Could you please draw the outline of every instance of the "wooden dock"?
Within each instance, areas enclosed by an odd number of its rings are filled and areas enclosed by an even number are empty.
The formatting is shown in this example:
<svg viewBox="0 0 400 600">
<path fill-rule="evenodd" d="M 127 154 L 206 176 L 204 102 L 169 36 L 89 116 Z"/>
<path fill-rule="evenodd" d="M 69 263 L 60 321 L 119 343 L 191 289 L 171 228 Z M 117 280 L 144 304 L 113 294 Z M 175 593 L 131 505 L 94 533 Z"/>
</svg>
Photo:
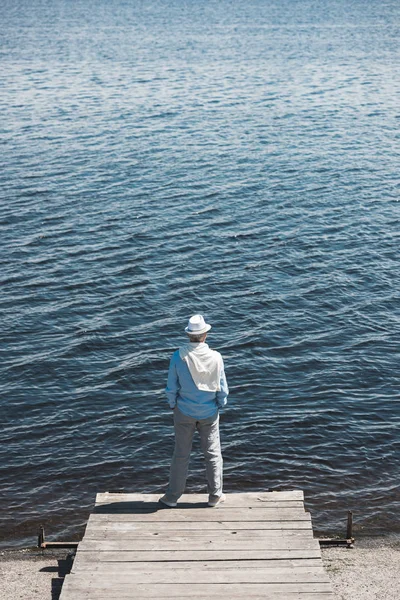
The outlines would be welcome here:
<svg viewBox="0 0 400 600">
<path fill-rule="evenodd" d="M 196 600 L 222 599 L 334 600 L 332 588 L 322 564 L 319 542 L 314 539 L 310 515 L 304 510 L 303 491 L 240 493 L 226 494 L 226 502 L 214 508 L 207 507 L 205 495 L 193 494 L 182 496 L 177 508 L 162 508 L 157 502 L 159 495 L 106 493 L 97 495 L 94 511 L 90 516 L 84 537 L 79 544 L 71 573 L 65 577 L 60 600 L 124 600 L 192 598 Z"/>
</svg>

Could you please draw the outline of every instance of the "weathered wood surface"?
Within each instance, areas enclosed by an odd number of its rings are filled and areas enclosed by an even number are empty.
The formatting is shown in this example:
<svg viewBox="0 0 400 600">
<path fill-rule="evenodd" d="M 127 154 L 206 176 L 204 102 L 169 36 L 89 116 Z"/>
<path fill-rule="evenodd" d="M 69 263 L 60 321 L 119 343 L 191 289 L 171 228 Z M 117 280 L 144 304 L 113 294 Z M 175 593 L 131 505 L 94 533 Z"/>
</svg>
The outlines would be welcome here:
<svg viewBox="0 0 400 600">
<path fill-rule="evenodd" d="M 255 492 L 249 492 L 242 494 L 229 494 L 229 506 L 253 506 L 261 502 L 277 502 L 280 504 L 284 502 L 301 502 L 303 507 L 304 495 L 302 490 L 289 491 Z M 96 506 L 103 504 L 108 504 L 116 502 L 158 503 L 160 495 L 156 494 L 114 493 L 107 492 L 105 493 L 98 493 L 96 497 Z M 186 504 L 192 505 L 197 503 L 204 504 L 208 503 L 206 494 L 184 494 L 179 500 L 179 507 Z"/>
<path fill-rule="evenodd" d="M 264 529 L 271 530 L 312 530 L 311 518 L 309 514 L 306 520 L 299 521 L 293 520 L 280 520 L 272 521 L 268 520 L 236 521 L 233 526 L 232 521 L 219 520 L 222 518 L 217 515 L 217 518 L 207 521 L 193 521 L 182 519 L 179 520 L 179 530 L 191 530 L 189 531 L 209 529 L 211 530 L 236 529 L 249 529 L 259 530 Z M 137 514 L 93 514 L 89 517 L 87 530 L 96 527 L 103 527 L 118 524 L 122 527 L 126 524 L 137 530 L 148 531 L 159 531 L 161 527 L 163 531 L 176 530 L 177 526 L 176 518 L 170 517 L 171 521 L 163 520 L 161 526 L 157 521 L 141 520 Z"/>
<path fill-rule="evenodd" d="M 241 560 L 258 560 L 256 561 L 291 559 L 316 559 L 321 560 L 320 547 L 314 549 L 308 550 L 303 549 L 299 550 L 232 550 L 215 552 L 210 550 L 202 551 L 198 551 L 190 554 L 190 561 Z M 183 561 L 188 560 L 188 553 L 186 550 L 164 551 L 151 551 L 143 552 L 132 550 L 127 552 L 121 551 L 117 552 L 109 551 L 79 551 L 75 561 L 84 559 L 88 562 L 122 562 L 126 563 L 130 562 L 165 561 Z"/>
<path fill-rule="evenodd" d="M 96 562 L 96 553 L 87 553 L 85 552 L 76 557 L 73 566 L 72 572 L 77 573 L 82 570 L 88 570 L 88 562 L 91 562 L 90 572 L 113 572 L 118 571 L 122 568 L 120 564 L 110 561 Z M 173 561 L 142 561 L 137 562 L 125 561 L 123 568 L 124 573 L 138 570 L 159 569 L 188 569 L 194 567 L 193 562 L 189 560 Z M 196 567 L 208 570 L 231 569 L 238 569 L 243 567 L 243 560 L 204 560 L 197 562 Z M 279 567 L 288 568 L 292 569 L 296 567 L 304 568 L 321 567 L 321 562 L 319 558 L 303 560 L 305 558 L 297 559 L 292 557 L 287 559 L 279 559 Z M 251 560 L 247 559 L 245 565 L 247 569 L 260 568 L 260 560 Z M 275 560 L 264 560 L 262 566 L 264 568 L 276 569 L 277 567 Z"/>
<path fill-rule="evenodd" d="M 226 599 L 235 598 L 242 600 L 258 597 L 263 600 L 273 600 L 277 598 L 284 600 L 321 600 L 334 600 L 331 585 L 327 583 L 295 583 L 291 584 L 283 583 L 258 584 L 246 583 L 233 584 L 193 583 L 180 585 L 174 584 L 170 585 L 162 584 L 137 584 L 133 583 L 123 586 L 110 580 L 108 585 L 100 586 L 93 586 L 88 578 L 83 581 L 73 580 L 71 574 L 64 584 L 60 600 L 68 597 L 72 600 L 84 599 L 89 600 L 116 600 L 128 598 L 136 600 L 144 598 L 185 598 L 192 597 L 210 600 L 210 598 Z"/>
<path fill-rule="evenodd" d="M 271 521 L 275 522 L 284 521 L 310 521 L 310 515 L 299 510 L 301 509 L 286 509 L 282 510 L 273 508 L 262 508 L 247 507 L 243 508 L 235 507 L 215 507 L 212 511 L 209 507 L 169 509 L 162 509 L 158 506 L 150 510 L 145 510 L 141 509 L 137 510 L 133 507 L 124 507 L 114 509 L 121 512 L 130 511 L 129 516 L 129 520 L 146 522 L 154 522 L 177 521 L 177 522 L 198 520 L 199 521 L 219 521 L 223 519 L 225 521 Z M 223 516 L 220 515 L 223 510 Z"/>
<path fill-rule="evenodd" d="M 304 568 L 283 568 L 269 569 L 260 567 L 249 569 L 244 565 L 239 569 L 234 570 L 228 569 L 216 569 L 212 571 L 197 567 L 189 569 L 158 570 L 149 568 L 132 572 L 121 571 L 115 568 L 113 577 L 109 577 L 107 581 L 103 581 L 102 575 L 103 571 L 94 572 L 89 575 L 92 586 L 99 588 L 117 585 L 121 587 L 132 584 L 133 577 L 135 584 L 151 584 L 155 582 L 159 584 L 190 584 L 194 582 L 208 582 L 211 575 L 214 584 L 257 583 L 327 583 L 329 580 L 322 567 Z M 75 573 L 75 580 L 87 581 L 88 573 Z"/>
<path fill-rule="evenodd" d="M 94 513 L 90 516 L 83 541 L 79 545 L 71 574 L 66 576 L 60 600 L 103 600 L 183 598 L 193 596 L 198 600 L 213 597 L 217 599 L 254 599 L 273 600 L 333 600 L 332 590 L 327 576 L 323 568 L 319 545 L 313 538 L 310 515 L 304 511 L 302 491 L 288 492 L 268 492 L 227 495 L 226 502 L 214 508 L 207 507 L 206 496 L 196 494 L 184 496 L 176 509 L 163 508 L 156 502 L 159 497 L 151 494 L 98 494 Z"/>
<path fill-rule="evenodd" d="M 173 551 L 183 547 L 188 552 L 193 552 L 205 550 L 212 550 L 215 552 L 223 551 L 244 550 L 273 550 L 292 549 L 297 550 L 318 548 L 319 544 L 317 540 L 310 539 L 286 538 L 282 539 L 278 538 L 271 539 L 241 539 L 237 540 L 233 536 L 229 538 L 209 538 L 205 537 L 201 539 L 181 536 L 183 538 L 152 540 L 129 540 L 129 539 L 114 541 L 106 540 L 83 540 L 80 544 L 80 551 L 112 551 L 116 552 L 123 551 L 128 551 L 134 546 L 134 551 Z"/>
<path fill-rule="evenodd" d="M 148 531 L 144 528 L 139 530 L 131 527 L 131 523 L 121 524 L 117 523 L 115 524 L 106 524 L 101 527 L 95 525 L 88 528 L 85 536 L 85 540 L 96 539 L 117 539 L 121 540 L 128 539 L 133 539 L 148 540 L 155 539 L 159 540 L 168 539 L 170 540 L 188 538 L 193 539 L 207 535 L 207 538 L 219 538 L 235 536 L 235 539 L 266 539 L 266 534 L 265 529 L 257 529 L 253 528 L 247 529 L 232 527 L 236 524 L 230 524 L 230 528 L 197 529 L 193 530 L 179 529 L 179 524 L 175 523 L 175 528 L 164 531 L 162 526 L 154 530 Z M 268 536 L 269 539 L 288 537 L 309 540 L 310 536 L 308 530 L 288 530 L 274 529 L 269 531 Z"/>
</svg>

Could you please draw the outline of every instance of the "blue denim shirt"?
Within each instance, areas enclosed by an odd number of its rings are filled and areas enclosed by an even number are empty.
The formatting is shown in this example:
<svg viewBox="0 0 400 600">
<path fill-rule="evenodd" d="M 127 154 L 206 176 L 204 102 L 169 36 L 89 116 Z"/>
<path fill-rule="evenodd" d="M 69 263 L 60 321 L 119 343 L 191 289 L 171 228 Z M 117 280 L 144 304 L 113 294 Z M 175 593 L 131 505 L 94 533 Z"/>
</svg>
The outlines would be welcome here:
<svg viewBox="0 0 400 600">
<path fill-rule="evenodd" d="M 229 391 L 225 375 L 223 361 L 222 366 L 220 384 L 220 391 L 214 392 L 208 392 L 199 390 L 196 386 L 193 380 L 186 362 L 182 360 L 177 349 L 172 356 L 170 363 L 166 391 L 168 401 L 171 408 L 178 406 L 179 410 L 186 415 L 200 420 L 209 418 L 213 416 L 218 408 L 223 408 L 226 404 Z"/>
</svg>

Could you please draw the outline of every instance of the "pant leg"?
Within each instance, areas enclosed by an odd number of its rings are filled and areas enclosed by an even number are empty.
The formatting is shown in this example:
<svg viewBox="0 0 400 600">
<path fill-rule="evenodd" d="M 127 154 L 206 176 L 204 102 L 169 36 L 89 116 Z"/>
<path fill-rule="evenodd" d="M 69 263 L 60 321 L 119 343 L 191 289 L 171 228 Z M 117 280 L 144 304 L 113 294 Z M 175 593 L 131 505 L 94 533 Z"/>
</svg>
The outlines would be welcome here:
<svg viewBox="0 0 400 600">
<path fill-rule="evenodd" d="M 206 465 L 206 472 L 208 487 L 208 493 L 212 495 L 221 496 L 223 487 L 223 462 L 220 443 L 219 426 L 219 414 L 217 410 L 216 415 L 209 419 L 197 421 L 197 426 L 200 436 L 202 450 L 204 454 Z"/>
<path fill-rule="evenodd" d="M 167 492 L 168 499 L 175 501 L 182 495 L 185 489 L 193 437 L 196 427 L 196 420 L 183 414 L 178 408 L 175 408 L 174 413 L 175 447 L 171 464 L 169 485 Z"/>
</svg>

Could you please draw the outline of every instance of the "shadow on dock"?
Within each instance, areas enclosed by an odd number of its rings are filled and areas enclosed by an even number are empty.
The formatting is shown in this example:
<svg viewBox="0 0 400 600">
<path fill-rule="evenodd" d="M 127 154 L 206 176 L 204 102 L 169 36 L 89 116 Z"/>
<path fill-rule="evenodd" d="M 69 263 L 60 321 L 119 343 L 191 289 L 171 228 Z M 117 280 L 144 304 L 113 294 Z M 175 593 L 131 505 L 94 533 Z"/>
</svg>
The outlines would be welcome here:
<svg viewBox="0 0 400 600">
<path fill-rule="evenodd" d="M 176 510 L 158 502 L 134 501 L 129 501 L 125 502 L 113 502 L 101 505 L 98 505 L 94 508 L 93 513 L 102 514 L 148 514 L 155 513 L 159 511 L 170 510 Z M 179 509 L 209 508 L 207 502 L 199 502 L 187 503 L 183 502 L 178 504 Z"/>
</svg>

